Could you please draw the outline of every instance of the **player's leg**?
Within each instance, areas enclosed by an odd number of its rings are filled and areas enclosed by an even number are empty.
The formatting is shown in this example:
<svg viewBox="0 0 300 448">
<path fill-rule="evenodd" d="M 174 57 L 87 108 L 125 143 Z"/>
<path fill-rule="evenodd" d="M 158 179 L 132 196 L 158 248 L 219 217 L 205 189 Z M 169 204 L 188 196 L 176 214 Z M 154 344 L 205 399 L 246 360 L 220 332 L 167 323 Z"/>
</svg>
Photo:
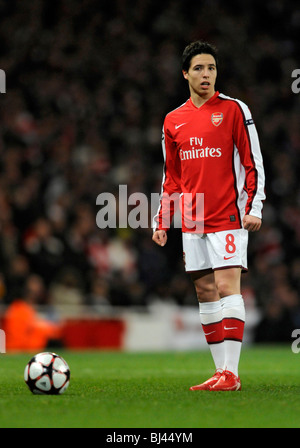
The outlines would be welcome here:
<svg viewBox="0 0 300 448">
<path fill-rule="evenodd" d="M 214 271 L 216 286 L 221 299 L 222 312 L 224 329 L 225 369 L 231 372 L 234 377 L 238 379 L 238 368 L 242 343 L 245 318 L 245 311 L 244 302 L 241 293 L 241 273 L 242 269 L 247 269 L 247 255 L 248 233 L 245 229 L 237 229 L 235 230 L 218 232 L 207 235 L 207 248 Z"/>
<path fill-rule="evenodd" d="M 241 268 L 228 268 L 230 269 L 218 270 L 215 271 L 215 279 L 217 288 L 221 297 L 220 301 L 222 308 L 223 323 L 224 329 L 225 353 L 225 364 L 226 368 L 230 369 L 234 374 L 238 375 L 238 365 L 243 337 L 245 318 L 245 310 L 244 301 L 241 292 L 240 286 L 241 272 Z"/>
<path fill-rule="evenodd" d="M 191 273 L 191 277 L 194 284 L 199 304 L 199 309 L 200 319 L 205 337 L 210 349 L 215 365 L 216 370 L 222 370 L 224 366 L 224 349 L 223 345 L 224 341 L 224 337 L 222 321 L 222 308 L 218 291 L 215 283 L 213 270 L 205 270 Z"/>
<path fill-rule="evenodd" d="M 196 271 L 191 274 L 191 278 L 194 284 L 199 304 L 200 319 L 205 337 L 210 349 L 215 366 L 215 373 L 212 378 L 199 385 L 189 388 L 192 390 L 209 390 L 210 387 L 217 382 L 222 374 L 225 360 L 224 343 L 224 337 L 222 319 L 222 309 L 218 292 L 215 283 L 213 270 Z"/>
<path fill-rule="evenodd" d="M 223 335 L 222 316 L 222 310 L 219 295 L 215 284 L 214 275 L 207 250 L 206 235 L 194 234 L 183 234 L 183 245 L 185 268 L 190 275 L 194 284 L 199 304 L 200 319 L 208 345 L 210 349 L 215 366 L 216 374 L 206 382 L 201 385 L 195 386 L 190 389 L 195 390 L 207 390 L 210 384 L 214 384 L 219 379 L 221 369 L 223 369 L 224 359 Z"/>
<path fill-rule="evenodd" d="M 225 374 L 214 387 L 213 390 L 236 390 L 240 389 L 240 381 L 238 377 L 238 369 L 242 344 L 245 319 L 245 309 L 240 287 L 241 279 L 241 268 L 232 268 L 215 270 L 215 281 L 217 289 L 221 298 L 220 301 L 222 309 L 222 317 L 224 336 L 224 350 L 225 354 L 224 367 Z"/>
<path fill-rule="evenodd" d="M 222 347 L 223 340 L 222 313 L 220 298 L 216 286 L 210 258 L 207 248 L 207 235 L 203 234 L 183 233 L 182 238 L 184 256 L 185 270 L 189 273 L 194 284 L 199 304 L 200 318 L 206 339 L 209 345 L 216 368 L 217 369 L 223 368 L 224 355 Z"/>
</svg>

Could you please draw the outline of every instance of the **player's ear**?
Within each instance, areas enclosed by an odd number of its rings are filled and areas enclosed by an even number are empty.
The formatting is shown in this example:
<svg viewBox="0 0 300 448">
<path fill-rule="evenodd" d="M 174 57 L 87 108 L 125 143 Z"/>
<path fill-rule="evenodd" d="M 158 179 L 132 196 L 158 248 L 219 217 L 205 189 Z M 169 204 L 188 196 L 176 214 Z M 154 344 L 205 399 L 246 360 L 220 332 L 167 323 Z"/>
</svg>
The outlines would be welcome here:
<svg viewBox="0 0 300 448">
<path fill-rule="evenodd" d="M 183 75 L 186 80 L 188 79 L 188 72 L 184 70 L 182 70 Z"/>
</svg>

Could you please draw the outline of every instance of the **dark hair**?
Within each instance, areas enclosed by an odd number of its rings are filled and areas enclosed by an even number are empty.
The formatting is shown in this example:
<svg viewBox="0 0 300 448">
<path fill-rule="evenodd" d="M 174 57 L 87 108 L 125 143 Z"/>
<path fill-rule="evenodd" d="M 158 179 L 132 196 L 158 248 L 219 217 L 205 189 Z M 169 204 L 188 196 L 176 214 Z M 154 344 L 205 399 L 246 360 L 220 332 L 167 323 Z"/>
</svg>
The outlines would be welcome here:
<svg viewBox="0 0 300 448">
<path fill-rule="evenodd" d="M 213 45 L 212 45 L 206 42 L 200 41 L 196 41 L 191 43 L 184 49 L 184 51 L 182 57 L 182 70 L 186 71 L 187 72 L 189 70 L 191 59 L 195 56 L 199 54 L 209 54 L 213 56 L 216 62 L 216 66 L 218 69 L 217 50 Z"/>
</svg>

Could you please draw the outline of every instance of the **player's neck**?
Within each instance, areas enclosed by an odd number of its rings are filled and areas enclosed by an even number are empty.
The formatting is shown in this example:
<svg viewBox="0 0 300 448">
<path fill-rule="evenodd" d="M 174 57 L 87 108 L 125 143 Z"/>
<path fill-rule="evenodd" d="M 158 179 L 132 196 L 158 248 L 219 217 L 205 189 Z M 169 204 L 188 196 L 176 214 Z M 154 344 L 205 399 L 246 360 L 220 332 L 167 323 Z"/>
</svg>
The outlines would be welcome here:
<svg viewBox="0 0 300 448">
<path fill-rule="evenodd" d="M 191 91 L 191 99 L 194 105 L 198 108 L 199 108 L 205 104 L 208 100 L 214 96 L 215 92 L 215 91 L 201 95 L 193 91 Z"/>
</svg>

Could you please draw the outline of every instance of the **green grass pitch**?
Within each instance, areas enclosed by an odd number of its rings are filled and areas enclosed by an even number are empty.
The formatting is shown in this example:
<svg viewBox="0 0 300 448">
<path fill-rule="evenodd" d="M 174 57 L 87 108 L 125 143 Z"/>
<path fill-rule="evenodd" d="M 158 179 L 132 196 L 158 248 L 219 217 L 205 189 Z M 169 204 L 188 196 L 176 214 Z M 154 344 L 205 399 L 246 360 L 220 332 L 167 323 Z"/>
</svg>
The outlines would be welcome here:
<svg viewBox="0 0 300 448">
<path fill-rule="evenodd" d="M 0 428 L 239 428 L 300 428 L 300 354 L 293 353 L 290 346 L 243 348 L 240 364 L 240 373 L 242 384 L 242 392 L 190 392 L 189 387 L 205 380 L 213 373 L 212 359 L 208 351 L 192 352 L 142 353 L 96 352 L 76 352 L 58 351 L 70 365 L 71 373 L 71 381 L 68 389 L 63 396 L 39 396 L 31 394 L 23 379 L 23 371 L 32 354 L 23 355 L 0 354 Z"/>
</svg>

